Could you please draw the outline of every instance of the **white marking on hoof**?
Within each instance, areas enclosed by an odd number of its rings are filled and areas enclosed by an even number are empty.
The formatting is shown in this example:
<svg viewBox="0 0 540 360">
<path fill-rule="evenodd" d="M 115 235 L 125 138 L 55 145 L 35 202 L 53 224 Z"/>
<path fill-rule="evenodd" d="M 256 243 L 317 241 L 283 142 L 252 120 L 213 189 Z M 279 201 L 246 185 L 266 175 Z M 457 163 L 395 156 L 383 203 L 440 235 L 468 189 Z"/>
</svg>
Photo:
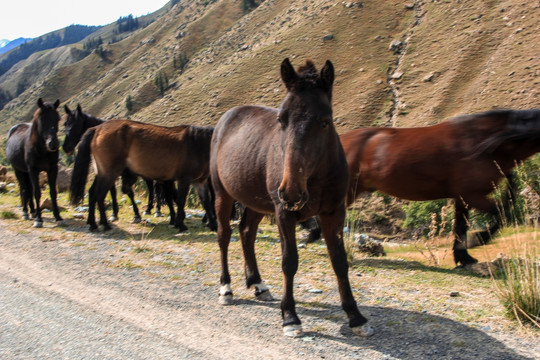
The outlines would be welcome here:
<svg viewBox="0 0 540 360">
<path fill-rule="evenodd" d="M 119 219 L 117 217 L 113 215 L 113 217 L 112 215 L 109 219 L 110 222 L 115 222 Z"/>
<path fill-rule="evenodd" d="M 154 215 L 154 217 L 158 218 L 159 217 L 163 217 L 162 213 L 160 212 L 156 212 Z"/>
<path fill-rule="evenodd" d="M 230 284 L 226 284 L 221 286 L 219 293 L 219 304 L 224 305 L 232 305 L 233 303 L 233 295 L 232 290 Z"/>
<path fill-rule="evenodd" d="M 30 218 L 28 214 L 23 214 L 22 219 L 25 220 L 30 220 Z"/>
<path fill-rule="evenodd" d="M 43 222 L 37 221 L 35 221 L 33 227 L 36 228 L 42 228 L 43 226 Z"/>
<path fill-rule="evenodd" d="M 373 335 L 374 333 L 374 329 L 370 326 L 366 324 L 365 325 L 351 328 L 354 334 L 365 337 L 369 337 Z"/>
<path fill-rule="evenodd" d="M 252 285 L 255 287 L 255 295 L 257 299 L 257 300 L 264 301 L 271 301 L 275 300 L 271 293 L 269 287 L 264 284 L 264 282 L 260 282 L 262 283 Z"/>
<path fill-rule="evenodd" d="M 283 327 L 283 332 L 285 336 L 292 337 L 297 337 L 301 336 L 303 332 L 302 329 L 302 325 L 300 324 L 295 324 L 291 325 L 287 325 Z"/>
</svg>

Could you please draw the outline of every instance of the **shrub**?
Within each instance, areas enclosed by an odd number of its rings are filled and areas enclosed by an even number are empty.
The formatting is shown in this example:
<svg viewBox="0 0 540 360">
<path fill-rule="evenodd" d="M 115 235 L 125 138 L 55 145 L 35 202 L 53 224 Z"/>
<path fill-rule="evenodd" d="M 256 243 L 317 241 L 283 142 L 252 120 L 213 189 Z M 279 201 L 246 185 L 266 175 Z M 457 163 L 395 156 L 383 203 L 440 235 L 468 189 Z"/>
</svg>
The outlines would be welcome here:
<svg viewBox="0 0 540 360">
<path fill-rule="evenodd" d="M 518 320 L 522 325 L 527 324 L 531 324 L 536 327 L 540 328 L 540 264 L 536 252 L 528 250 L 523 258 L 514 257 L 503 262 L 502 269 L 497 273 L 493 274 L 494 282 L 497 295 L 506 309 L 509 316 Z"/>
</svg>

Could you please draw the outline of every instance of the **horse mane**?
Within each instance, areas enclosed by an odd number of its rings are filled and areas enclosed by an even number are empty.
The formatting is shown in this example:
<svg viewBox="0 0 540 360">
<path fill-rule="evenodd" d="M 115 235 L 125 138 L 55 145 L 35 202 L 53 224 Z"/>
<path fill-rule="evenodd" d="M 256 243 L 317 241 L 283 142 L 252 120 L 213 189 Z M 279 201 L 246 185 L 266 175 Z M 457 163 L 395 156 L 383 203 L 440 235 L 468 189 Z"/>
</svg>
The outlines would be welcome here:
<svg viewBox="0 0 540 360">
<path fill-rule="evenodd" d="M 189 126 L 189 132 L 192 137 L 196 139 L 210 139 L 212 136 L 214 129 L 213 127 L 209 126 L 210 127 L 194 126 Z"/>
<path fill-rule="evenodd" d="M 105 120 L 96 117 L 92 115 L 85 112 L 82 112 L 83 118 L 85 122 L 89 122 L 90 120 L 91 126 L 95 126 L 103 123 Z"/>
<path fill-rule="evenodd" d="M 492 153 L 503 144 L 512 141 L 519 141 L 537 138 L 540 139 L 540 109 L 531 109 L 527 110 L 494 110 L 479 114 L 456 118 L 456 120 L 472 120 L 476 117 L 505 117 L 507 120 L 505 126 L 498 132 L 487 138 L 478 144 L 475 149 L 472 156 L 475 157 L 485 153 Z"/>
</svg>

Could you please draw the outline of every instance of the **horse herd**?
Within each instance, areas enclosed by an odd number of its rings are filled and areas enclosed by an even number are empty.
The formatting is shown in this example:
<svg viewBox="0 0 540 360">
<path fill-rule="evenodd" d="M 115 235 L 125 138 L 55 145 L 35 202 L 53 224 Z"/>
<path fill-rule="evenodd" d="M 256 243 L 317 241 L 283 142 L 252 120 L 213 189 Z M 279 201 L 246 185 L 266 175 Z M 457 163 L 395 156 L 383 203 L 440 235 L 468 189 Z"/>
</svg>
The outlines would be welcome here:
<svg viewBox="0 0 540 360">
<path fill-rule="evenodd" d="M 346 208 L 363 192 L 376 190 L 408 200 L 455 199 L 454 250 L 455 264 L 466 265 L 477 261 L 467 253 L 468 210 L 474 208 L 494 215 L 494 222 L 481 236 L 485 243 L 503 221 L 496 205 L 489 195 L 500 180 L 507 177 L 510 190 L 503 200 L 505 209 L 514 196 L 511 171 L 516 164 L 540 151 L 540 110 L 496 110 L 453 118 L 436 125 L 417 128 L 362 128 L 338 136 L 332 120 L 333 64 L 328 60 L 319 73 L 311 59 L 295 70 L 287 58 L 281 64 L 281 78 L 288 92 L 279 108 L 260 106 L 238 106 L 225 112 L 214 128 L 182 125 L 166 127 L 127 120 L 104 121 L 83 113 L 80 105 L 73 112 L 66 106 L 64 151 L 69 154 L 78 146 L 71 186 L 71 202 L 76 205 L 83 197 L 90 164 L 93 158 L 96 176 L 89 190 L 89 213 L 87 222 L 92 230 L 97 229 L 94 212 L 97 202 L 102 228 L 110 229 L 105 212 L 104 200 L 109 190 L 113 196 L 113 212 L 117 213 L 115 179 L 122 177 L 122 190 L 131 197 L 136 218 L 140 217 L 131 188 L 138 176 L 163 184 L 171 213 L 171 222 L 182 231 L 186 229 L 184 207 L 189 186 L 194 185 L 206 212 L 209 227 L 217 232 L 222 268 L 219 302 L 229 305 L 234 301 L 228 265 L 228 249 L 231 236 L 230 217 L 235 200 L 245 206 L 239 226 L 245 262 L 246 285 L 254 288 L 257 299 L 273 299 L 258 270 L 254 247 L 258 224 L 265 214 L 275 214 L 281 240 L 284 283 L 281 305 L 284 335 L 297 336 L 302 330 L 293 295 L 293 280 L 298 267 L 298 255 L 294 229 L 297 223 L 317 216 L 337 279 L 342 306 L 349 319 L 349 325 L 356 334 L 369 337 L 374 332 L 359 311 L 351 290 L 343 238 L 343 230 Z M 42 226 L 38 172 L 47 171 L 55 221 L 62 221 L 56 201 L 56 178 L 60 145 L 57 136 L 60 117 L 57 111 L 60 101 L 50 104 L 38 99 L 38 107 L 31 123 L 19 124 L 10 129 L 5 152 L 18 178 L 24 219 L 34 216 L 36 228 Z M 178 210 L 175 216 L 172 198 L 174 184 Z"/>
</svg>

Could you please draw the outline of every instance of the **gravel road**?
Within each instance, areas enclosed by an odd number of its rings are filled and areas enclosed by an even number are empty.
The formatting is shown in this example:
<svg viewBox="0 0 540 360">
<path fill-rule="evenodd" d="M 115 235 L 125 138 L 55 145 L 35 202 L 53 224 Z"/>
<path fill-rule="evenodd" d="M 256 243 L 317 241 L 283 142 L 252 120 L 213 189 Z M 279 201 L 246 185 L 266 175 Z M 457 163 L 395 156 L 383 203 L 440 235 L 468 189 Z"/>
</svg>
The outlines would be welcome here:
<svg viewBox="0 0 540 360">
<path fill-rule="evenodd" d="M 189 274 L 199 280 L 179 286 L 158 276 L 150 278 L 139 270 L 112 267 L 103 260 L 114 256 L 115 235 L 89 234 L 81 221 L 70 220 L 64 230 L 77 239 L 83 239 L 93 246 L 76 246 L 73 241 L 41 236 L 54 226 L 51 220 L 45 220 L 45 229 L 30 229 L 30 223 L 17 222 L 29 226 L 20 230 L 11 220 L 0 220 L 0 359 L 256 359 L 490 359 L 540 359 L 540 344 L 537 339 L 523 339 L 513 334 L 491 333 L 438 316 L 389 307 L 361 306 L 362 313 L 367 314 L 377 333 L 372 338 L 355 337 L 347 327 L 345 317 L 334 293 L 328 303 L 315 308 L 298 305 L 298 312 L 304 323 L 305 335 L 294 339 L 284 337 L 280 329 L 279 302 L 258 302 L 241 295 L 234 306 L 223 307 L 217 304 L 217 287 L 200 285 L 217 274 Z"/>
</svg>

